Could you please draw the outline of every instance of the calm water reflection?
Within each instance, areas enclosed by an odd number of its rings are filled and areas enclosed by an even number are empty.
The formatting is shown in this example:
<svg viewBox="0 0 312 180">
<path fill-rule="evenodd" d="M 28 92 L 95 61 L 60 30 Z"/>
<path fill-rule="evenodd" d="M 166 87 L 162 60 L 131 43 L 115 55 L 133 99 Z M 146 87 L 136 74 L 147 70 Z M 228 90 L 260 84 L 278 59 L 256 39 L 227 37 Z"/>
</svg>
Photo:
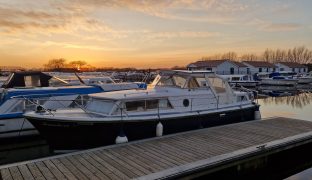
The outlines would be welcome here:
<svg viewBox="0 0 312 180">
<path fill-rule="evenodd" d="M 312 120 L 311 115 L 312 117 L 312 93 L 301 93 L 292 96 L 278 97 L 270 97 L 263 99 L 259 99 L 258 102 L 261 106 L 261 114 L 263 118 L 265 118 L 275 116 L 281 116 L 285 117 L 301 119 L 308 120 Z"/>
<path fill-rule="evenodd" d="M 309 93 L 302 93 L 291 96 L 279 97 L 271 97 L 263 99 L 259 99 L 258 102 L 261 106 L 261 114 L 263 118 L 265 118 L 275 116 L 280 116 L 300 119 L 312 121 L 312 94 L 311 92 Z M 287 180 L 312 179 L 312 168 L 311 168 L 297 174 L 287 178 Z"/>
</svg>

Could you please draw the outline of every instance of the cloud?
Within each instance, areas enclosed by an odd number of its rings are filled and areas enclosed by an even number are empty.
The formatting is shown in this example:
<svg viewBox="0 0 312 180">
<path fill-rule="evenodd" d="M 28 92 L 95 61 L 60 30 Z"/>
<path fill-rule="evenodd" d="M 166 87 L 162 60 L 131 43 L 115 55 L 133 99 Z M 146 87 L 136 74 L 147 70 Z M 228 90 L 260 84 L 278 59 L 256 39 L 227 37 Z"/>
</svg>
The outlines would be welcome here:
<svg viewBox="0 0 312 180">
<path fill-rule="evenodd" d="M 256 18 L 255 19 L 249 20 L 249 21 L 245 23 L 245 25 L 250 26 L 254 26 L 258 28 L 258 30 L 268 32 L 284 32 L 295 31 L 303 27 L 303 25 L 298 23 L 276 23 L 260 19 Z"/>
<path fill-rule="evenodd" d="M 282 32 L 291 31 L 295 31 L 301 28 L 302 26 L 301 24 L 293 23 L 272 23 L 262 27 L 262 30 L 268 32 Z"/>
<path fill-rule="evenodd" d="M 196 31 L 180 31 L 176 32 L 152 32 L 144 33 L 146 34 L 142 36 L 144 36 L 148 39 L 163 39 L 180 38 L 203 38 L 216 37 L 220 35 L 220 33 L 218 32 L 214 32 Z"/>
</svg>

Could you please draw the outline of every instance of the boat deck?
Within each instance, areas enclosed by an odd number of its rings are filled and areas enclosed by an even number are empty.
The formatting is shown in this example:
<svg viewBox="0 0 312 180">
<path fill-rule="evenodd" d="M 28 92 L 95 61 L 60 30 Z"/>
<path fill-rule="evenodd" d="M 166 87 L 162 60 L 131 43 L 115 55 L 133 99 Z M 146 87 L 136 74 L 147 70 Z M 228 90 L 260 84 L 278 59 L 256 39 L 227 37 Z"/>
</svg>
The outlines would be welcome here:
<svg viewBox="0 0 312 180">
<path fill-rule="evenodd" d="M 247 157 L 259 155 L 264 152 L 282 150 L 312 141 L 312 122 L 278 117 L 262 120 L 239 123 L 187 132 L 122 144 L 109 146 L 45 158 L 13 164 L 5 165 L 0 167 L 1 174 L 0 179 L 105 179 L 130 179 L 134 178 L 143 179 L 158 179 L 183 177 L 209 170 L 212 172 L 213 168 L 223 166 L 228 163 L 241 160 Z"/>
</svg>

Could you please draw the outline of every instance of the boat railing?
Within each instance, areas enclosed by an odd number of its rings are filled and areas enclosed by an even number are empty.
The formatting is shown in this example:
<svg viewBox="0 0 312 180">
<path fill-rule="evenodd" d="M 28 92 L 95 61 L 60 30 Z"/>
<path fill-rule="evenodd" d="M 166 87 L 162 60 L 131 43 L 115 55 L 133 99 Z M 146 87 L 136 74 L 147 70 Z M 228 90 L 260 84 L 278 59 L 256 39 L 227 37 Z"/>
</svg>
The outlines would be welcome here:
<svg viewBox="0 0 312 180">
<path fill-rule="evenodd" d="M 29 99 L 25 97 L 22 98 L 25 100 L 26 103 L 26 101 L 36 106 L 36 111 L 42 111 L 42 110 L 49 113 L 50 115 L 54 116 L 54 113 L 53 115 L 52 110 L 48 109 L 41 105 L 40 104 L 38 101 L 31 99 Z"/>
</svg>

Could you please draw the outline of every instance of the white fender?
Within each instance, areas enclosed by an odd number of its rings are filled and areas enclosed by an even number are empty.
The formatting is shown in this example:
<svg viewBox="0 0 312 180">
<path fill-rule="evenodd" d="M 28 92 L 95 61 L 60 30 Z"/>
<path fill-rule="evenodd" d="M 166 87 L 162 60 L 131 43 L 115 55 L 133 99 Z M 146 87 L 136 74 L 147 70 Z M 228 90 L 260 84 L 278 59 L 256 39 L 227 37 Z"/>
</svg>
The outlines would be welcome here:
<svg viewBox="0 0 312 180">
<path fill-rule="evenodd" d="M 123 143 L 127 143 L 128 141 L 128 139 L 126 135 L 118 135 L 115 140 L 115 143 L 118 144 Z"/>
<path fill-rule="evenodd" d="M 156 136 L 159 137 L 163 135 L 163 126 L 161 122 L 159 122 L 156 127 Z"/>
<path fill-rule="evenodd" d="M 259 110 L 257 111 L 255 111 L 254 114 L 255 118 L 254 116 L 255 120 L 260 120 L 261 118 L 261 114 Z"/>
</svg>

